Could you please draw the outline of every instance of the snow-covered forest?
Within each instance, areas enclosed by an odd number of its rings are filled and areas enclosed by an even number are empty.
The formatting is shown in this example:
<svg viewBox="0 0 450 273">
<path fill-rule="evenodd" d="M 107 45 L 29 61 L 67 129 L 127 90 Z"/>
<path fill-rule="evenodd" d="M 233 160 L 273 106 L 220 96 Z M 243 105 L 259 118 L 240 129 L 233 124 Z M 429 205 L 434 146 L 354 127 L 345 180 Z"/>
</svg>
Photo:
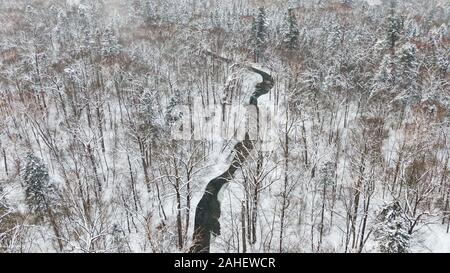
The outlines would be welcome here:
<svg viewBox="0 0 450 273">
<path fill-rule="evenodd" d="M 227 170 L 243 135 L 237 133 L 250 126 L 257 131 L 246 156 L 233 176 L 219 191 L 220 210 L 219 227 L 212 227 L 210 252 L 450 252 L 450 3 L 445 0 L 228 0 L 0 0 L 0 252 L 188 252 L 192 245 L 196 208 L 209 181 Z M 250 67 L 272 75 L 269 93 L 254 95 L 266 81 Z M 249 122 L 246 109 L 258 103 L 256 120 Z"/>
</svg>

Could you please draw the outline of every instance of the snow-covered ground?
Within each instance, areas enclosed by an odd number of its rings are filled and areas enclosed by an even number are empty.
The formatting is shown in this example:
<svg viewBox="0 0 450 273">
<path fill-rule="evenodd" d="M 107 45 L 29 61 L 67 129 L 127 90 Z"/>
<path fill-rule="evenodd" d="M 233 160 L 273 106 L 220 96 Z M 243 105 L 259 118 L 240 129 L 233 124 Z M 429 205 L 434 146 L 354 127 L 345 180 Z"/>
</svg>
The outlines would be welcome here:
<svg viewBox="0 0 450 273">
<path fill-rule="evenodd" d="M 247 252 L 377 252 L 380 248 L 379 233 L 380 211 L 395 200 L 401 206 L 398 222 L 412 224 L 409 252 L 450 252 L 449 216 L 449 124 L 448 85 L 449 6 L 446 1 L 434 1 L 428 5 L 418 0 L 404 1 L 392 14 L 382 0 L 367 0 L 370 8 L 358 1 L 344 8 L 339 1 L 322 1 L 320 5 L 312 1 L 266 1 L 265 14 L 258 9 L 260 1 L 208 1 L 160 0 L 157 7 L 152 0 L 64 1 L 51 0 L 33 1 L 0 1 L 0 134 L 0 252 L 186 252 L 192 243 L 195 209 L 208 182 L 229 168 L 233 148 L 247 130 L 256 131 L 256 108 L 248 102 L 262 76 L 243 67 L 250 65 L 274 75 L 275 86 L 259 99 L 259 140 L 243 167 L 221 191 L 221 235 L 212 239 L 211 252 L 243 252 L 243 226 L 245 227 Z M 54 185 L 57 191 L 43 217 L 28 204 L 37 198 L 26 189 Z M 29 152 L 40 159 L 50 175 L 33 182 L 25 173 Z M 260 63 L 254 61 L 260 39 L 254 20 L 268 33 Z M 202 53 L 201 47 L 233 60 L 227 63 Z M 386 39 L 396 37 L 394 50 L 387 48 Z M 289 22 L 287 7 L 293 7 L 296 17 Z M 293 35 L 296 48 L 287 50 L 286 44 Z M 399 17 L 404 29 L 392 32 Z M 251 243 L 253 220 L 255 224 L 255 242 Z M 390 86 L 393 77 L 400 82 Z M 191 136 L 191 121 L 195 129 Z"/>
</svg>

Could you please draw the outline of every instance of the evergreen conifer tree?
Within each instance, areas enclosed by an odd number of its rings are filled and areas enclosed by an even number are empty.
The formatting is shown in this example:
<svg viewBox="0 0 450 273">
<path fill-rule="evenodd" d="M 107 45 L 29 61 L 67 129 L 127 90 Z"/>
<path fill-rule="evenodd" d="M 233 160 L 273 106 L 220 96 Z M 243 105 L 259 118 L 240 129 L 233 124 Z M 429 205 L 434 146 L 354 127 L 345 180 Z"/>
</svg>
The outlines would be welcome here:
<svg viewBox="0 0 450 273">
<path fill-rule="evenodd" d="M 25 190 L 26 200 L 29 207 L 30 211 L 34 213 L 39 217 L 43 217 L 53 205 L 56 199 L 56 190 L 53 184 L 50 183 L 48 171 L 46 165 L 37 157 L 31 153 L 29 153 L 26 158 L 26 163 L 23 176 L 23 179 L 25 183 Z"/>
<path fill-rule="evenodd" d="M 252 40 L 254 53 L 255 57 L 255 61 L 259 61 L 263 54 L 266 47 L 268 36 L 267 24 L 266 19 L 266 15 L 264 7 L 260 7 L 256 18 L 253 22 L 252 29 Z"/>
<path fill-rule="evenodd" d="M 142 11 L 141 11 L 145 22 L 149 22 L 154 19 L 154 10 L 152 6 L 151 0 L 143 0 L 143 3 L 141 3 Z"/>
<path fill-rule="evenodd" d="M 378 243 L 379 251 L 386 253 L 404 253 L 408 252 L 411 236 L 408 232 L 409 223 L 405 216 L 401 207 L 397 201 L 392 204 L 386 205 L 380 212 L 377 217 L 377 222 L 375 232 L 375 239 Z"/>
<path fill-rule="evenodd" d="M 389 14 L 387 18 L 386 35 L 386 40 L 389 47 L 392 51 L 395 47 L 396 43 L 400 38 L 403 23 L 402 22 L 401 18 L 397 15 L 395 11 L 396 7 L 396 2 L 395 0 L 391 0 L 390 5 Z"/>
<path fill-rule="evenodd" d="M 112 56 L 117 55 L 120 53 L 121 49 L 118 39 L 113 30 L 111 26 L 108 26 L 104 31 L 101 38 L 102 55 L 107 56 Z"/>
<path fill-rule="evenodd" d="M 398 61 L 399 65 L 398 70 L 398 77 L 400 82 L 403 87 L 415 87 L 417 83 L 418 72 L 417 49 L 415 45 L 410 43 L 405 43 L 400 49 L 397 55 L 398 57 Z"/>
<path fill-rule="evenodd" d="M 391 55 L 387 54 L 383 57 L 383 58 L 375 78 L 378 89 L 388 89 L 393 87 L 394 83 L 395 77 L 393 69 L 395 60 L 393 60 Z"/>
<path fill-rule="evenodd" d="M 294 13 L 292 9 L 290 8 L 287 13 L 283 27 L 283 45 L 285 49 L 292 50 L 297 49 L 299 45 L 299 30 L 296 18 Z"/>
</svg>

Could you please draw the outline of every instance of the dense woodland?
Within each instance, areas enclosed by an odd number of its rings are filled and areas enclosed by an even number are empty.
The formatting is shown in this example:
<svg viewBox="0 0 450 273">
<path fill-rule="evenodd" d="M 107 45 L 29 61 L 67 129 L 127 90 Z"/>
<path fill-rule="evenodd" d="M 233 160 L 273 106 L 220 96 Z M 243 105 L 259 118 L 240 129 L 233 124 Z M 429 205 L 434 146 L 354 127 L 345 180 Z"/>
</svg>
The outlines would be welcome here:
<svg viewBox="0 0 450 273">
<path fill-rule="evenodd" d="M 276 131 L 269 145 L 256 145 L 241 168 L 221 192 L 220 234 L 212 234 L 211 252 L 450 252 L 450 69 L 449 2 L 434 0 L 377 1 L 337 0 L 98 0 L 1 0 L 0 6 L 0 252 L 187 252 L 192 243 L 195 208 L 209 180 L 225 170 L 236 138 L 173 138 L 181 119 L 208 125 L 209 116 L 198 118 L 198 113 L 211 114 L 210 108 L 218 107 L 221 120 L 234 129 L 239 122 L 230 105 L 246 105 L 252 88 L 262 78 L 241 66 L 248 63 L 270 72 L 276 81 L 269 94 L 260 97 L 259 105 L 271 108 L 272 127 L 261 132 Z"/>
</svg>

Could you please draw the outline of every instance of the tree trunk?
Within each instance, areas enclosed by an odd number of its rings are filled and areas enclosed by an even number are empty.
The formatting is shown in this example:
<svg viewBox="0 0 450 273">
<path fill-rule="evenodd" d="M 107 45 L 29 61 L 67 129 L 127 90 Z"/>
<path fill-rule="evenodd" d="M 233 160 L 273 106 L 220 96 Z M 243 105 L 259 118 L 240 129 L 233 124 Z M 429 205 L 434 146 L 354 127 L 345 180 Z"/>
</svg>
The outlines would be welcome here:
<svg viewBox="0 0 450 273">
<path fill-rule="evenodd" d="M 247 249 L 246 248 L 246 235 L 245 214 L 245 206 L 244 202 L 242 202 L 241 209 L 241 219 L 242 241 L 242 253 L 246 253 Z"/>
</svg>

